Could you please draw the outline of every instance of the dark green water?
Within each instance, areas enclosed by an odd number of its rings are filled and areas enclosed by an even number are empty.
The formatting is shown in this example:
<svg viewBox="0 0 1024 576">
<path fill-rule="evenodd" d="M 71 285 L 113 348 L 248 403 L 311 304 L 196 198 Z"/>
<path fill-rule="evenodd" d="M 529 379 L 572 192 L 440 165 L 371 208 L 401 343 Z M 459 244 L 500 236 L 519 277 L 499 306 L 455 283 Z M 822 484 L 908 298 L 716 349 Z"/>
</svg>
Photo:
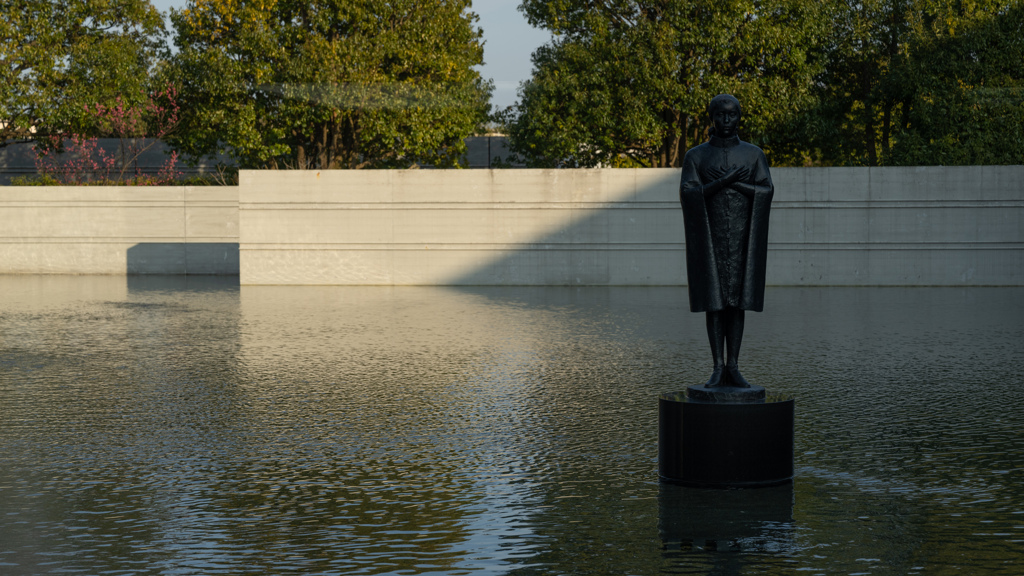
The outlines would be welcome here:
<svg viewBox="0 0 1024 576">
<path fill-rule="evenodd" d="M 1024 289 L 769 289 L 765 314 L 749 314 L 741 366 L 749 380 L 797 398 L 797 477 L 792 486 L 756 491 L 703 491 L 660 485 L 657 479 L 657 396 L 705 379 L 710 369 L 702 315 L 688 313 L 685 289 L 241 287 L 222 279 L 21 276 L 0 278 L 0 574 L 795 574 L 1024 574 Z"/>
</svg>

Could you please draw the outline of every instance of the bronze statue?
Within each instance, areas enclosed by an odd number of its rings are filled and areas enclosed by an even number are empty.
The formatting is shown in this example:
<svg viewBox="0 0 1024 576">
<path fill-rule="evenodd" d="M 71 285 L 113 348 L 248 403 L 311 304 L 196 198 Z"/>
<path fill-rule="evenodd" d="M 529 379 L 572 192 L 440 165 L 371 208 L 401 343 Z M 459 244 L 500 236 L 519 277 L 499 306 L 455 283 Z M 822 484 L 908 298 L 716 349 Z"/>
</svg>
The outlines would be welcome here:
<svg viewBox="0 0 1024 576">
<path fill-rule="evenodd" d="M 680 198 L 684 219 L 690 308 L 692 312 L 705 312 L 707 328 L 714 364 L 713 372 L 705 387 L 733 386 L 745 388 L 750 386 L 737 369 L 746 310 L 763 311 L 770 202 L 774 191 L 765 155 L 759 147 L 738 139 L 737 130 L 741 116 L 741 106 L 736 97 L 722 93 L 711 100 L 708 110 L 713 122 L 709 140 L 687 151 L 683 162 Z"/>
</svg>

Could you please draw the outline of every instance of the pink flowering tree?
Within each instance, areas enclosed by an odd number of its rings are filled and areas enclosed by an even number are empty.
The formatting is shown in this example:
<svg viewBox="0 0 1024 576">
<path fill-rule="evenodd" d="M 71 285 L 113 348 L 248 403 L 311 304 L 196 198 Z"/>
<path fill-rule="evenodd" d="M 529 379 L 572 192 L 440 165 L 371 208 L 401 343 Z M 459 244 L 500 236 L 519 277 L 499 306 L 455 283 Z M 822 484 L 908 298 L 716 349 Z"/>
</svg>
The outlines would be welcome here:
<svg viewBox="0 0 1024 576">
<path fill-rule="evenodd" d="M 111 106 L 99 104 L 85 107 L 85 111 L 95 124 L 95 132 L 119 139 L 119 147 L 113 154 L 100 147 L 98 138 L 77 133 L 59 134 L 40 141 L 36 147 L 36 168 L 40 174 L 68 185 L 103 184 L 146 185 L 165 185 L 175 180 L 180 174 L 176 169 L 178 158 L 177 151 L 172 152 L 156 174 L 144 174 L 139 165 L 139 158 L 158 144 L 160 140 L 173 132 L 179 124 L 180 108 L 177 102 L 177 91 L 173 85 L 167 85 L 164 89 L 149 93 L 139 105 L 130 104 L 119 96 Z"/>
</svg>

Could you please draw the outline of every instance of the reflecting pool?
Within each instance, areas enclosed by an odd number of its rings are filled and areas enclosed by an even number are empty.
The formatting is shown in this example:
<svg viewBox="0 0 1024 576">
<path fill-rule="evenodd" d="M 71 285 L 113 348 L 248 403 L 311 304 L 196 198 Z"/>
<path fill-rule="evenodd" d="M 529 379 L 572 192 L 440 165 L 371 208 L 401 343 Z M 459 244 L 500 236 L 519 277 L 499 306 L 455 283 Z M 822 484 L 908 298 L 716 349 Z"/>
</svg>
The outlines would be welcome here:
<svg viewBox="0 0 1024 576">
<path fill-rule="evenodd" d="M 689 313 L 685 288 L 240 287 L 233 278 L 0 276 L 0 574 L 198 574 L 1022 574 L 1024 553 L 1024 288 L 768 288 L 765 313 L 749 315 L 741 365 L 750 380 L 797 399 L 796 478 L 792 485 L 749 491 L 694 490 L 657 482 L 657 397 L 706 378 L 710 368 L 702 315 Z"/>
</svg>

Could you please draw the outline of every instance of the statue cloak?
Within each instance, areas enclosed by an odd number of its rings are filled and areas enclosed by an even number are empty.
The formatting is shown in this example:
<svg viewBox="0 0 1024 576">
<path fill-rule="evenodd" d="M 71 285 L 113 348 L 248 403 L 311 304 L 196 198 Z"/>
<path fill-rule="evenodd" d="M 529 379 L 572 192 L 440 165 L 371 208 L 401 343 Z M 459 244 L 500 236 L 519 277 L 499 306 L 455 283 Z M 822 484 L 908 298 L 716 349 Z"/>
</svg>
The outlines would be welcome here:
<svg viewBox="0 0 1024 576">
<path fill-rule="evenodd" d="M 770 205 L 774 192 L 767 161 L 761 149 L 736 137 L 726 139 L 713 137 L 709 141 L 690 149 L 684 157 L 680 190 L 680 198 L 685 228 L 686 258 L 690 308 L 692 312 L 720 311 L 729 305 L 730 299 L 741 310 L 763 311 Z M 724 174 L 733 165 L 749 168 L 748 177 L 717 192 L 725 199 L 704 198 L 703 186 L 715 180 L 708 173 L 708 169 L 718 168 Z M 737 229 L 712 231 L 708 210 L 720 210 L 726 201 L 750 219 Z M 745 246 L 745 253 L 736 258 L 743 261 L 719 262 L 716 256 L 715 237 L 722 238 L 732 233 L 732 240 Z M 723 294 L 723 286 L 740 282 L 738 297 L 730 298 Z M 723 278 L 731 269 L 733 277 Z"/>
</svg>

